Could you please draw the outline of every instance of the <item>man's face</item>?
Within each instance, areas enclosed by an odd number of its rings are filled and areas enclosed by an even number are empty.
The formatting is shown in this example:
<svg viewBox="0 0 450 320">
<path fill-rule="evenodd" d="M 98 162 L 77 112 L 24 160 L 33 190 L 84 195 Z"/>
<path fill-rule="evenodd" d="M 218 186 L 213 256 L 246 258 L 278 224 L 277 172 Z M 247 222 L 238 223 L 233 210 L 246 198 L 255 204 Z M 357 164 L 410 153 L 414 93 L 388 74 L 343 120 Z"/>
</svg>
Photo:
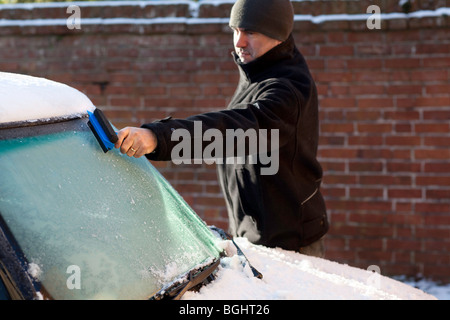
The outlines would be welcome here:
<svg viewBox="0 0 450 320">
<path fill-rule="evenodd" d="M 239 57 L 242 63 L 246 64 L 260 57 L 276 46 L 282 42 L 271 38 L 263 34 L 239 28 L 233 28 L 234 34 L 233 38 L 235 50 Z"/>
</svg>

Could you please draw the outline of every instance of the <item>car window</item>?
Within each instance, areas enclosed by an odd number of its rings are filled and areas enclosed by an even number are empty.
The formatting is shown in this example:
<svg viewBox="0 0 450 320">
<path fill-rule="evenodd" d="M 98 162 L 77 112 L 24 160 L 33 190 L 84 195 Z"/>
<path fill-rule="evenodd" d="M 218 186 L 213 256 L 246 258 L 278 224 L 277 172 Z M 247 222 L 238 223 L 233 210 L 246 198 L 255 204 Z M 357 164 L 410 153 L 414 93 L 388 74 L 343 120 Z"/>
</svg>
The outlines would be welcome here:
<svg viewBox="0 0 450 320">
<path fill-rule="evenodd" d="M 104 154 L 86 124 L 87 119 L 77 119 L 72 121 L 0 132 L 0 210 L 2 217 L 27 259 L 28 274 L 41 283 L 45 294 L 54 299 L 147 299 L 163 287 L 198 265 L 210 263 L 212 258 L 219 258 L 220 252 L 216 238 L 180 196 L 151 164 L 144 158 L 137 159 L 122 155 L 116 149 Z"/>
</svg>

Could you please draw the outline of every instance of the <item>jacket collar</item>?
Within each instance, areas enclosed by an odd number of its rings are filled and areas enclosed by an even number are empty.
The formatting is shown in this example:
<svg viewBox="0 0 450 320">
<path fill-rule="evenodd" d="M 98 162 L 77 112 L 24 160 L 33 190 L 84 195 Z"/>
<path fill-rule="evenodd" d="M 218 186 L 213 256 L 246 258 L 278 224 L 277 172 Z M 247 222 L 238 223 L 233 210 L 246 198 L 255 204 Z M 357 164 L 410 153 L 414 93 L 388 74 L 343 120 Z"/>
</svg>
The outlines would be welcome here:
<svg viewBox="0 0 450 320">
<path fill-rule="evenodd" d="M 286 60 L 291 59 L 296 55 L 297 50 L 295 44 L 292 33 L 287 40 L 272 49 L 260 57 L 251 62 L 245 64 L 241 62 L 238 55 L 233 51 L 232 53 L 235 62 L 240 70 L 241 78 L 243 78 L 250 82 L 255 82 L 260 81 L 264 78 L 266 74 L 270 73 L 272 68 L 281 62 Z"/>
</svg>

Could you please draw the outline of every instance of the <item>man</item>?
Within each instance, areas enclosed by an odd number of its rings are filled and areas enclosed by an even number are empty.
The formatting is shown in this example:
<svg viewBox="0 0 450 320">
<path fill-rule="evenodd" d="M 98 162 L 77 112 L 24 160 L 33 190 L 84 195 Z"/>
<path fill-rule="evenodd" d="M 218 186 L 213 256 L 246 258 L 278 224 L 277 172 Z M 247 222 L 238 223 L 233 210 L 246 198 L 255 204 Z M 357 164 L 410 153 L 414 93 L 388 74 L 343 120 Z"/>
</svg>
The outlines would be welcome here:
<svg viewBox="0 0 450 320">
<path fill-rule="evenodd" d="M 324 256 L 323 237 L 329 229 L 324 201 L 320 192 L 322 169 L 316 158 L 318 141 L 318 101 L 316 87 L 303 57 L 297 49 L 292 36 L 293 24 L 293 8 L 289 0 L 237 0 L 233 7 L 230 18 L 235 50 L 233 56 L 240 72 L 240 81 L 227 110 L 202 114 L 183 119 L 165 119 L 137 128 L 126 128 L 120 131 L 116 147 L 129 156 L 140 157 L 144 155 L 153 160 L 172 160 L 172 152 L 178 142 L 171 141 L 172 133 L 182 128 L 193 135 L 192 144 L 201 143 L 201 148 L 205 149 L 206 143 L 195 138 L 195 124 L 201 121 L 203 133 L 212 127 L 222 133 L 225 141 L 227 129 L 258 130 L 269 130 L 278 134 L 278 140 L 271 136 L 265 141 L 270 147 L 269 153 L 277 154 L 278 167 L 276 173 L 263 175 L 262 171 L 267 163 L 260 161 L 247 161 L 243 164 L 229 161 L 218 161 L 217 168 L 219 179 L 227 205 L 231 235 L 246 237 L 252 242 L 270 247 L 278 247 L 320 257 Z"/>
</svg>

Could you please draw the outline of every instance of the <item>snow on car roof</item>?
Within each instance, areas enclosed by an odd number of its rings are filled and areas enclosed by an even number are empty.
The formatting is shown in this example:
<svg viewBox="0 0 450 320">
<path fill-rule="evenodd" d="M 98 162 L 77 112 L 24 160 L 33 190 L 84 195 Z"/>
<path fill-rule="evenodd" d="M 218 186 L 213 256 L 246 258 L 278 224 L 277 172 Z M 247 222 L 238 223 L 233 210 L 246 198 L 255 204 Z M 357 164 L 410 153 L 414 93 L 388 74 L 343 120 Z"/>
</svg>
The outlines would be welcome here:
<svg viewBox="0 0 450 320">
<path fill-rule="evenodd" d="M 0 72 L 0 124 L 22 122 L 32 122 L 40 120 L 48 120 L 56 118 L 70 118 L 84 114 L 89 110 L 95 109 L 94 105 L 86 95 L 76 89 L 64 84 L 43 78 L 26 75 L 12 73 Z"/>
</svg>

